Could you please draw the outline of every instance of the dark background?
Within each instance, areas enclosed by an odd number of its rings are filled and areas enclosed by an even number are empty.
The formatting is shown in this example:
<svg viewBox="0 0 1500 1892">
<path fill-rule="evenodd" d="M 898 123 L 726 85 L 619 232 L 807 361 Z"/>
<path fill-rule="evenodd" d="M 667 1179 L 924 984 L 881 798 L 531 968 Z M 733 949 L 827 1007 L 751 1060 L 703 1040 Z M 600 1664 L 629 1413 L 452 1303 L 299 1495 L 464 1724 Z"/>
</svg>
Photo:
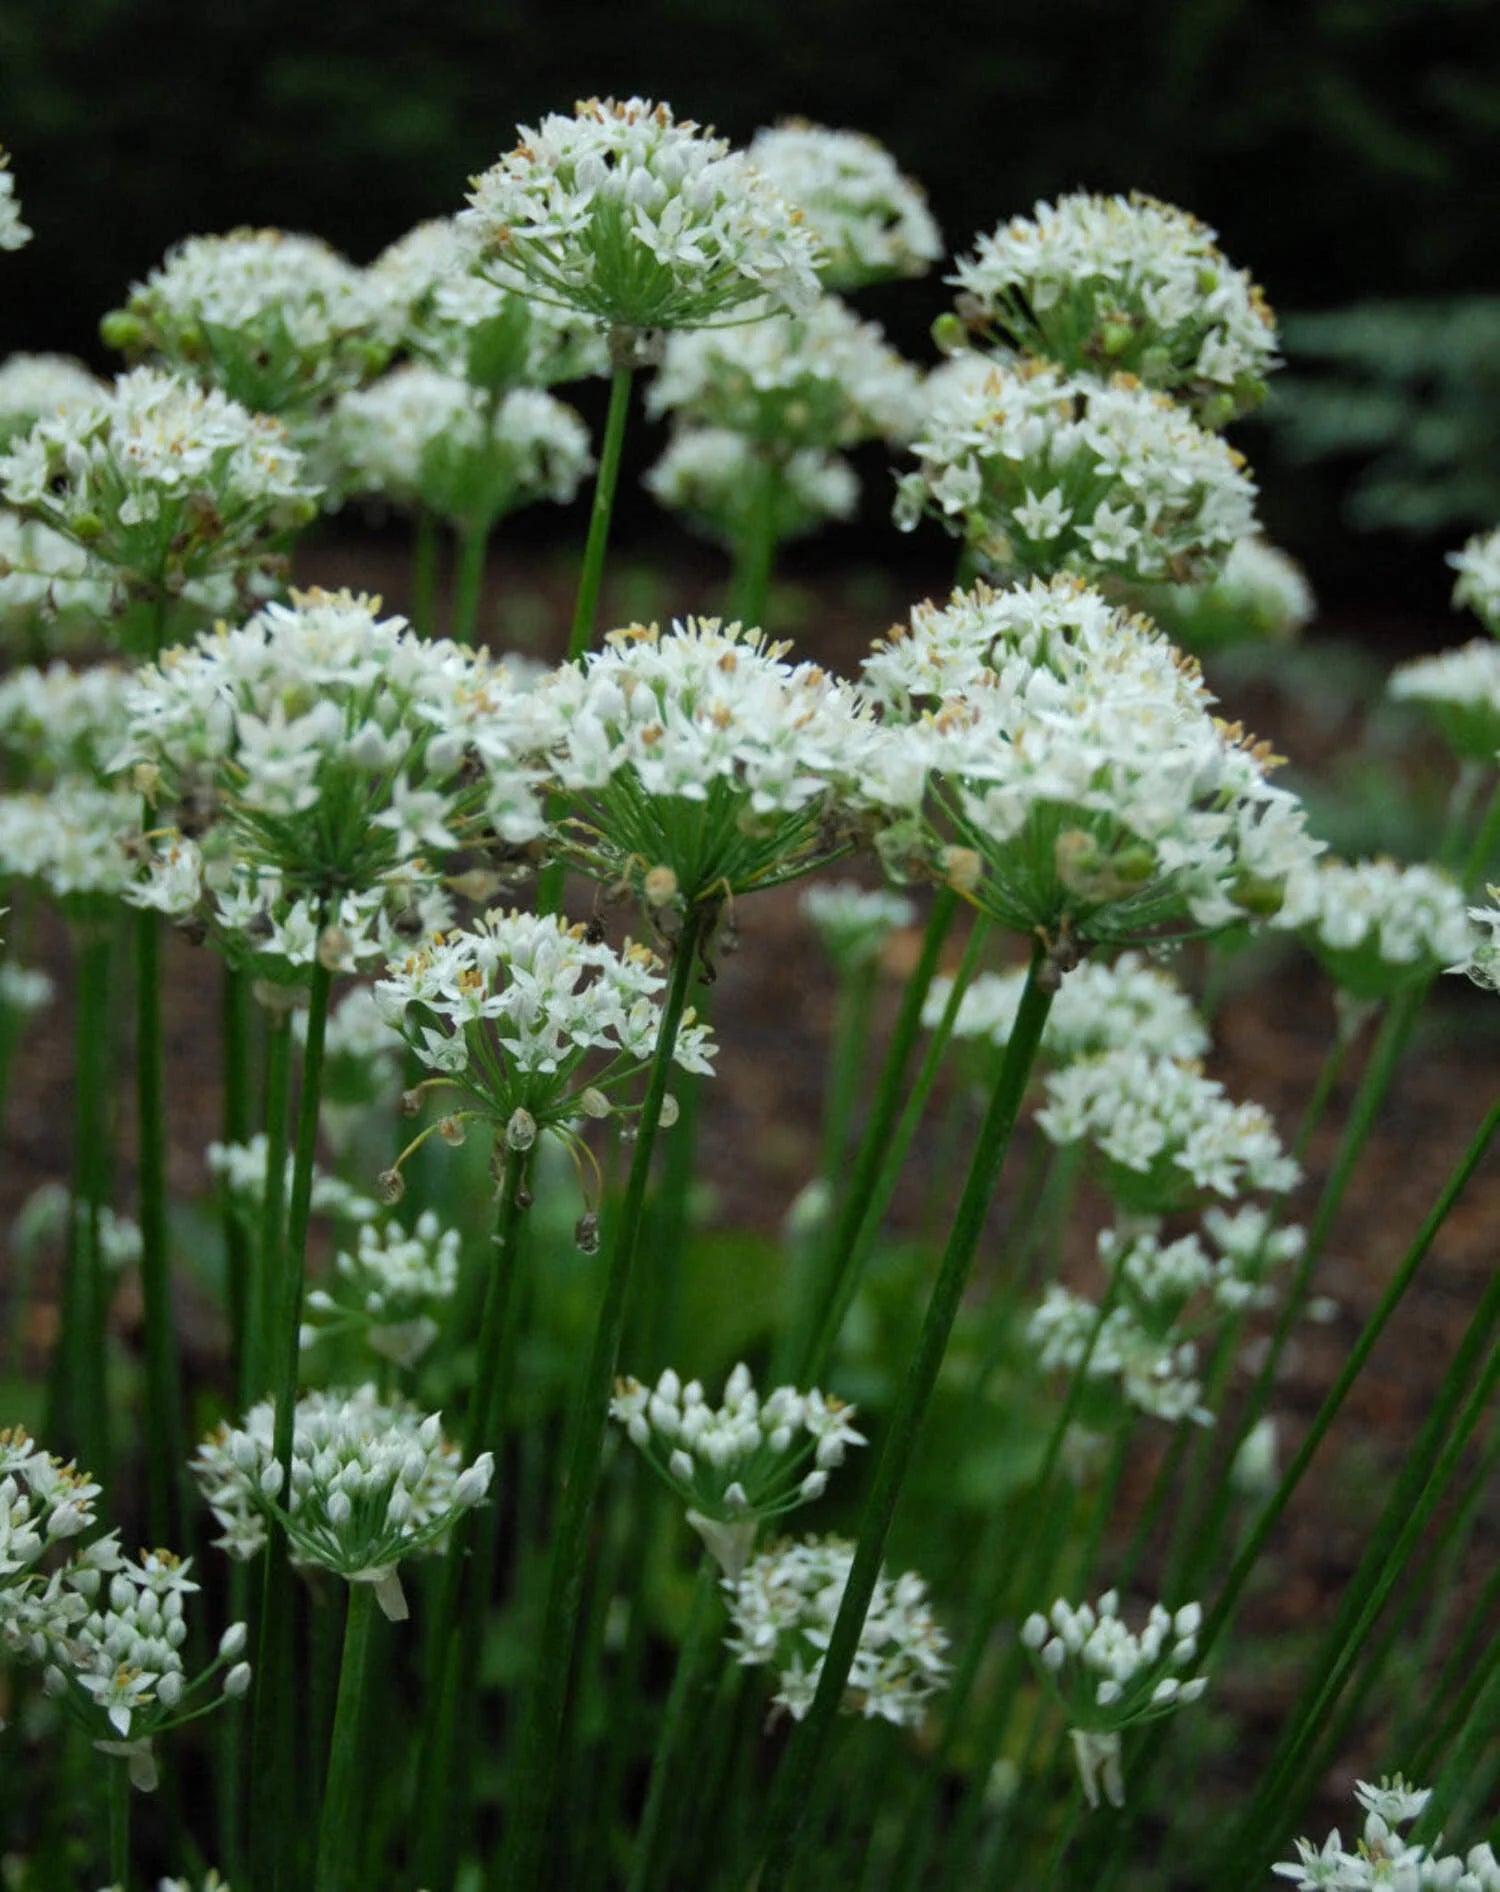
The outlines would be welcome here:
<svg viewBox="0 0 1500 1892">
<path fill-rule="evenodd" d="M 1230 257 L 1252 268 L 1280 310 L 1320 310 L 1365 297 L 1429 297 L 1499 289 L 1500 10 L 1488 0 L 1016 0 L 853 3 L 849 0 L 641 0 L 613 7 L 457 0 L 315 7 L 286 0 L 236 0 L 188 8 L 176 0 L 8 0 L 0 9 L 0 139 L 10 148 L 33 245 L 4 263 L 0 349 L 60 347 L 107 367 L 95 324 L 180 236 L 257 222 L 316 232 L 363 262 L 417 220 L 459 207 L 466 179 L 514 142 L 514 127 L 591 92 L 646 93 L 742 142 L 761 124 L 791 113 L 874 132 L 924 184 L 951 246 L 965 249 L 976 232 L 1067 188 L 1145 189 L 1192 209 L 1218 228 Z M 1270 529 L 1308 562 L 1325 597 L 1430 608 L 1446 597 L 1441 541 L 1380 543 L 1340 525 L 1340 469 L 1281 466 L 1265 428 L 1253 427 L 1240 440 L 1262 473 Z M 864 298 L 909 353 L 927 359 L 926 329 L 946 293 L 931 279 Z"/>
</svg>

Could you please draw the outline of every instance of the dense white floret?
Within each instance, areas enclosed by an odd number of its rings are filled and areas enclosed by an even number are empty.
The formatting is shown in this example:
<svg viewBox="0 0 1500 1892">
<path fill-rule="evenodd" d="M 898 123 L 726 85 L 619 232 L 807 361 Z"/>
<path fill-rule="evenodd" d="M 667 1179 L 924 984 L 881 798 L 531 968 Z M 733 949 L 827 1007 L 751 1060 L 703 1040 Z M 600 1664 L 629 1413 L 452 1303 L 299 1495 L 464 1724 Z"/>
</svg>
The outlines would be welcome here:
<svg viewBox="0 0 1500 1892">
<path fill-rule="evenodd" d="M 831 288 L 848 289 L 885 278 L 922 276 L 944 254 L 941 234 L 919 185 L 900 171 L 892 155 L 874 138 L 853 130 L 834 130 L 795 120 L 757 131 L 748 149 L 749 160 L 799 212 L 821 245 L 820 277 Z"/>
</svg>

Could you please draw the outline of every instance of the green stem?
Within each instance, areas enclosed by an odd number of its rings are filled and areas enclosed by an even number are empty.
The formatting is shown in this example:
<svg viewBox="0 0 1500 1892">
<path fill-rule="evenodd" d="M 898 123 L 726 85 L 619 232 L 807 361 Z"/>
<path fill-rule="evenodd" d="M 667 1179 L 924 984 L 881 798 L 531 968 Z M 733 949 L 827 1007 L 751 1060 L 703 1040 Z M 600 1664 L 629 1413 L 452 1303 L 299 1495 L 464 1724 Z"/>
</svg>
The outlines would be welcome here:
<svg viewBox="0 0 1500 1892">
<path fill-rule="evenodd" d="M 570 1428 L 567 1475 L 559 1506 L 535 1685 L 527 1709 L 517 1756 L 514 1817 L 502 1858 L 500 1884 L 515 1892 L 545 1884 L 545 1845 L 556 1790 L 565 1708 L 587 1561 L 591 1519 L 602 1470 L 602 1448 L 630 1281 L 641 1230 L 650 1164 L 678 1031 L 710 919 L 704 908 L 693 908 L 686 917 L 676 947 L 625 1194 L 613 1233 L 609 1268 L 590 1357 Z"/>
<path fill-rule="evenodd" d="M 1500 838 L 1500 785 L 1496 786 L 1471 847 L 1464 861 L 1459 877 L 1460 885 L 1468 890 L 1479 874 L 1491 861 Z"/>
<path fill-rule="evenodd" d="M 319 1828 L 315 1892 L 345 1892 L 351 1881 L 350 1867 L 358 1855 L 361 1780 L 359 1731 L 365 1670 L 376 1608 L 374 1586 L 357 1582 L 350 1585 L 334 1724 Z"/>
<path fill-rule="evenodd" d="M 413 595 L 412 619 L 416 630 L 424 637 L 433 637 L 436 623 L 436 598 L 439 545 L 439 532 L 437 518 L 429 508 L 421 506 L 416 514 L 413 545 L 412 591 Z"/>
<path fill-rule="evenodd" d="M 872 960 L 853 969 L 839 984 L 828 1085 L 825 1096 L 820 1175 L 833 1187 L 841 1176 L 869 1038 L 870 1017 L 879 962 Z"/>
<path fill-rule="evenodd" d="M 267 1016 L 264 1117 L 266 1148 L 257 1260 L 257 1277 L 250 1285 L 247 1300 L 247 1325 L 240 1387 L 242 1407 L 247 1408 L 270 1390 L 271 1372 L 268 1350 L 275 1323 L 282 1248 L 285 1237 L 286 1163 L 290 1109 L 291 1035 L 289 1014 L 278 1009 Z"/>
<path fill-rule="evenodd" d="M 771 451 L 762 448 L 756 452 L 754 482 L 743 533 L 736 539 L 729 595 L 729 615 L 747 626 L 762 626 L 768 606 L 777 545 L 776 530 L 776 501 L 783 474 Z"/>
<path fill-rule="evenodd" d="M 616 366 L 612 373 L 609 406 L 596 479 L 588 534 L 567 655 L 570 662 L 580 658 L 593 644 L 596 617 L 631 392 L 633 369 L 629 366 Z"/>
<path fill-rule="evenodd" d="M 701 1673 L 703 1653 L 714 1648 L 709 1639 L 719 1587 L 719 1567 L 706 1551 L 700 1561 L 686 1634 L 680 1650 L 652 1762 L 645 1806 L 637 1836 L 628 1882 L 628 1892 L 646 1892 L 668 1883 L 657 1850 L 661 1823 L 679 1758 L 696 1735 L 707 1693 Z"/>
<path fill-rule="evenodd" d="M 269 1361 L 275 1411 L 275 1454 L 282 1468 L 283 1490 L 289 1491 L 294 1417 L 300 1365 L 300 1336 L 306 1249 L 321 1098 L 325 1038 L 333 973 L 316 958 L 311 973 L 291 1191 L 285 1247 L 280 1259 L 276 1317 L 269 1336 Z"/>
<path fill-rule="evenodd" d="M 126 1763 L 122 1760 L 112 1760 L 108 1766 L 108 1797 L 110 1872 L 113 1892 L 129 1892 L 130 1870 L 131 1787 Z"/>
<path fill-rule="evenodd" d="M 460 530 L 454 602 L 450 626 L 452 641 L 462 644 L 472 644 L 479 617 L 491 525 L 489 521 L 465 524 Z"/>
<path fill-rule="evenodd" d="M 184 1544 L 179 1480 L 186 1456 L 184 1419 L 180 1399 L 180 1376 L 171 1299 L 166 1196 L 165 1078 L 159 954 L 159 915 L 145 908 L 135 916 L 137 984 L 138 1208 L 142 1243 L 141 1265 L 147 1410 L 150 1445 L 147 1461 L 148 1519 L 155 1545 Z"/>
<path fill-rule="evenodd" d="M 437 1888 L 449 1885 L 472 1798 L 475 1744 L 460 1742 L 461 1732 L 471 1725 L 477 1701 L 482 1634 L 492 1590 L 496 1520 L 488 1508 L 460 1524 L 444 1558 L 438 1599 L 427 1641 L 430 1656 L 417 1802 L 422 1823 L 417 1859 L 417 1882 Z M 492 1259 L 486 1283 L 476 1356 L 476 1375 L 463 1432 L 464 1459 L 469 1464 L 485 1449 L 498 1454 L 503 1444 L 505 1403 L 513 1381 L 521 1299 L 519 1255 L 529 1156 L 511 1155 L 500 1188 Z M 460 1618 L 460 1592 L 466 1605 Z"/>
<path fill-rule="evenodd" d="M 225 964 L 222 977 L 222 1028 L 224 1071 L 223 1132 L 226 1143 L 240 1145 L 248 1142 L 251 1132 L 250 998 L 247 976 L 241 969 Z M 237 1384 L 244 1383 L 252 1260 L 249 1234 L 241 1214 L 226 1192 L 223 1225 L 225 1256 L 225 1288 L 232 1362 Z"/>
<path fill-rule="evenodd" d="M 953 890 L 943 886 L 934 898 L 919 959 L 905 990 L 858 1151 L 855 1156 L 821 1273 L 808 1305 L 823 1310 L 820 1327 L 811 1331 L 800 1362 L 790 1354 L 797 1336 L 786 1336 L 783 1357 L 784 1372 L 773 1370 L 773 1378 L 796 1378 L 797 1384 L 809 1384 L 808 1371 L 819 1371 L 831 1352 L 846 1305 L 845 1281 L 854 1265 L 856 1247 L 869 1215 L 871 1198 L 888 1162 L 891 1132 L 896 1123 L 904 1074 L 921 1027 L 922 1010 L 945 942 L 957 913 L 960 898 Z"/>
<path fill-rule="evenodd" d="M 1035 945 L 1021 1003 L 976 1147 L 908 1374 L 897 1401 L 862 1514 L 855 1555 L 813 1703 L 793 1733 L 776 1778 L 764 1830 L 765 1850 L 758 1892 L 773 1892 L 786 1884 L 813 1781 L 844 1692 L 877 1578 L 895 1506 L 927 1411 L 1023 1099 L 1052 1000 L 1044 946 Z"/>
</svg>

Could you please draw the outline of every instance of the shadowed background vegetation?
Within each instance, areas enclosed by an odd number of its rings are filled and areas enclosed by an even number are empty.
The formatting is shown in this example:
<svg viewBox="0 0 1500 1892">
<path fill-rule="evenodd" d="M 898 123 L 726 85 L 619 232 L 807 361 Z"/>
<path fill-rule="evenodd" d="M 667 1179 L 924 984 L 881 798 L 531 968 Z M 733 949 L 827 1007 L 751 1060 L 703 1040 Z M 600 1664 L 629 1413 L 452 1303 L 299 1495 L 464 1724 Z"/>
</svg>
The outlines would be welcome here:
<svg viewBox="0 0 1500 1892">
<path fill-rule="evenodd" d="M 924 181 L 951 245 L 1066 188 L 1145 189 L 1191 208 L 1219 228 L 1230 256 L 1251 266 L 1281 311 L 1325 310 L 1364 298 L 1445 299 L 1497 289 L 1494 236 L 1500 217 L 1500 11 L 1480 0 L 1013 0 L 1006 6 L 954 0 L 933 8 L 850 0 L 750 5 L 743 0 L 641 0 L 627 8 L 449 0 L 318 7 L 282 0 L 187 8 L 178 0 L 28 0 L 0 11 L 0 136 L 11 149 L 34 245 L 10 261 L 0 317 L 0 349 L 63 347 L 104 366 L 96 319 L 181 236 L 264 222 L 316 232 L 363 261 L 417 220 L 458 207 L 466 179 L 512 143 L 513 127 L 592 92 L 646 92 L 740 140 L 786 113 L 873 131 Z M 1276 452 L 1264 437 L 1245 441 L 1262 471 L 1271 531 L 1308 562 L 1325 600 L 1442 606 L 1446 585 L 1440 551 L 1488 515 L 1493 485 L 1464 481 L 1456 507 L 1395 506 L 1405 537 L 1362 535 L 1344 505 L 1351 474 L 1438 404 L 1412 473 L 1455 457 L 1500 462 L 1500 386 L 1493 377 L 1456 401 L 1439 385 L 1448 353 L 1417 309 L 1417 356 L 1394 391 L 1360 371 Z M 931 283 L 892 288 L 867 304 L 918 359 L 942 293 Z M 1500 359 L 1500 303 L 1481 302 L 1475 363 Z"/>
</svg>

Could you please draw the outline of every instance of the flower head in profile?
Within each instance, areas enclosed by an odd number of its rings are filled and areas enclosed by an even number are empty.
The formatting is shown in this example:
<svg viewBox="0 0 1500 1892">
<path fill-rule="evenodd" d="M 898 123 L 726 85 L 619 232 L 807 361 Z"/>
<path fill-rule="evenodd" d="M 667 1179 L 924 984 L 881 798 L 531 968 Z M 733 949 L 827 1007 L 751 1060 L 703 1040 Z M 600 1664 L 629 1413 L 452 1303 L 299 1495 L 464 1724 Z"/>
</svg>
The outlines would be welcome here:
<svg viewBox="0 0 1500 1892">
<path fill-rule="evenodd" d="M 391 1621 L 403 1620 L 408 1613 L 398 1571 L 402 1560 L 442 1550 L 458 1519 L 485 1500 L 495 1468 L 488 1452 L 463 1468 L 458 1449 L 442 1436 L 440 1415 L 424 1415 L 403 1400 L 382 1400 L 370 1384 L 353 1391 L 306 1394 L 295 1409 L 290 1481 L 284 1486 L 273 1443 L 274 1407 L 270 1400 L 253 1407 L 239 1427 L 222 1426 L 202 1442 L 192 1462 L 193 1475 L 224 1533 L 216 1542 L 237 1560 L 253 1557 L 264 1547 L 273 1518 L 285 1529 L 294 1563 L 330 1570 L 347 1581 L 374 1584 L 381 1608 Z"/>
<path fill-rule="evenodd" d="M 461 234 L 477 248 L 479 269 L 506 289 L 581 311 L 611 330 L 649 330 L 699 326 L 735 316 L 760 297 L 793 309 L 808 306 L 816 292 L 817 244 L 798 213 L 729 145 L 658 103 L 634 98 L 583 101 L 571 117 L 552 113 L 535 128 L 523 127 L 517 147 L 471 183 L 469 206 L 458 219 Z"/>
<path fill-rule="evenodd" d="M 855 1408 L 816 1389 L 804 1394 L 789 1386 L 776 1387 L 763 1400 L 743 1362 L 730 1373 L 720 1408 L 709 1405 L 700 1381 L 683 1382 L 669 1368 L 651 1388 L 630 1377 L 617 1379 L 610 1410 L 613 1418 L 688 1507 L 687 1518 L 731 1580 L 740 1577 L 761 1524 L 823 1495 L 830 1470 L 842 1464 L 848 1446 L 866 1443 L 854 1427 Z"/>
<path fill-rule="evenodd" d="M 1091 941 L 1139 940 L 1186 921 L 1207 929 L 1274 910 L 1288 872 L 1319 850 L 1306 836 L 1301 804 L 1268 779 L 1276 759 L 1239 729 L 1214 718 L 1200 671 L 1146 620 L 1128 615 L 1072 579 L 996 592 L 982 586 L 955 596 L 947 607 L 919 606 L 868 658 L 863 675 L 874 699 L 886 708 L 891 746 L 871 759 L 862 792 L 911 812 L 880 840 L 891 864 L 944 877 L 1008 928 Z"/>
<path fill-rule="evenodd" d="M 695 532 L 731 547 L 741 544 L 755 521 L 760 482 L 769 476 L 774 481 L 770 505 L 770 534 L 775 545 L 817 532 L 828 522 L 852 518 L 859 502 L 859 480 L 844 456 L 804 449 L 769 464 L 747 437 L 722 428 L 682 426 L 675 430 L 669 445 L 644 478 L 645 486 L 665 509 L 682 514 Z"/>
<path fill-rule="evenodd" d="M 1471 537 L 1460 552 L 1448 554 L 1448 563 L 1459 574 L 1454 586 L 1452 602 L 1456 608 L 1467 607 L 1475 613 L 1491 633 L 1500 636 L 1500 527 Z"/>
<path fill-rule="evenodd" d="M 922 386 L 916 371 L 889 346 L 877 325 L 859 318 L 835 296 L 823 295 L 809 310 L 795 315 L 766 312 L 762 319 L 723 328 L 689 331 L 670 337 L 647 397 L 650 411 L 741 434 L 780 461 L 795 451 L 846 449 L 870 439 L 906 442 L 916 432 L 923 415 Z"/>
<path fill-rule="evenodd" d="M 9 168 L 9 155 L 0 146 L 0 250 L 13 251 L 25 246 L 32 238 L 32 230 L 21 220 L 20 207 L 16 195 L 14 178 Z"/>
<path fill-rule="evenodd" d="M 1379 859 L 1350 863 L 1325 857 L 1289 876 L 1282 905 L 1270 924 L 1278 928 L 1296 931 L 1341 988 L 1357 1000 L 1381 1001 L 1403 988 L 1428 981 L 1447 966 L 1470 959 L 1479 942 L 1462 890 L 1438 868 Z"/>
<path fill-rule="evenodd" d="M 1414 1788 L 1399 1775 L 1375 1784 L 1359 1780 L 1354 1793 L 1364 1816 L 1361 1838 L 1347 1850 L 1337 1829 L 1319 1846 L 1303 1838 L 1296 1839 L 1297 1860 L 1276 1863 L 1271 1870 L 1302 1892 L 1368 1892 L 1375 1888 L 1456 1888 L 1460 1892 L 1500 1892 L 1500 1858 L 1489 1843 L 1480 1843 L 1462 1854 L 1445 1852 L 1441 1834 L 1428 1843 L 1412 1843 L 1398 1830 L 1421 1817 L 1431 1797 L 1431 1790 Z"/>
<path fill-rule="evenodd" d="M 1038 1674 L 1068 1716 L 1083 1789 L 1090 1807 L 1099 1806 L 1100 1790 L 1113 1807 L 1125 1804 L 1119 1737 L 1129 1727 L 1164 1716 L 1200 1698 L 1207 1686 L 1205 1677 L 1184 1674 L 1193 1664 L 1203 1612 L 1195 1602 L 1172 1612 L 1154 1603 L 1140 1632 L 1132 1632 L 1121 1617 L 1118 1594 L 1110 1590 L 1094 1604 L 1071 1605 L 1059 1598 L 1047 1614 L 1033 1613 L 1021 1626 L 1020 1635 Z"/>
<path fill-rule="evenodd" d="M 1212 230 L 1188 213 L 1137 192 L 1126 198 L 1079 192 L 1037 205 L 1031 218 L 1017 217 L 978 241 L 974 254 L 960 260 L 951 281 L 960 288 L 959 319 L 987 340 L 1056 362 L 1068 370 L 1102 375 L 1122 370 L 1192 406 L 1204 424 L 1215 428 L 1261 403 L 1267 373 L 1277 365 L 1275 320 L 1258 285 L 1224 258 Z"/>
<path fill-rule="evenodd" d="M 852 882 L 815 883 L 804 891 L 799 902 L 801 913 L 812 925 L 840 974 L 847 976 L 878 961 L 895 932 L 914 924 L 916 907 L 903 896 L 884 890 L 869 890 Z"/>
<path fill-rule="evenodd" d="M 242 228 L 223 235 L 193 237 L 175 246 L 145 282 L 134 286 L 124 308 L 104 318 L 104 339 L 135 357 L 150 354 L 259 413 L 304 417 L 340 390 L 378 373 L 394 344 L 388 304 L 362 272 L 317 238 L 278 230 Z"/>
<path fill-rule="evenodd" d="M 638 625 L 608 633 L 604 649 L 549 675 L 532 694 L 537 713 L 549 726 L 549 765 L 572 810 L 559 840 L 584 872 L 641 896 L 656 912 L 677 911 L 797 877 L 845 850 L 849 829 L 843 806 L 881 732 L 854 691 L 816 665 L 787 663 L 788 645 L 769 643 L 763 633 L 713 619 L 689 619 L 667 631 Z"/>
<path fill-rule="evenodd" d="M 313 518 L 319 491 L 278 421 L 249 411 L 217 390 L 204 391 L 169 374 L 143 368 L 118 378 L 112 390 L 91 407 L 42 419 L 0 458 L 0 492 L 6 501 L 83 546 L 130 591 L 176 597 L 189 582 L 220 572 L 247 578 L 266 558 L 274 540 Z"/>
<path fill-rule="evenodd" d="M 575 410 L 545 392 L 521 387 L 489 400 L 464 378 L 413 362 L 340 399 L 331 423 L 340 484 L 348 492 L 379 494 L 399 505 L 421 508 L 470 530 L 485 530 L 505 514 L 539 500 L 569 504 L 593 465 L 588 430 Z"/>
<path fill-rule="evenodd" d="M 38 420 L 82 412 L 98 404 L 107 394 L 107 386 L 74 358 L 50 353 L 15 353 L 0 362 L 0 449 L 9 445 L 17 436 L 26 435 Z"/>
<path fill-rule="evenodd" d="M 1500 991 L 1500 887 L 1491 884 L 1486 890 L 1491 904 L 1486 907 L 1472 907 L 1468 909 L 1469 918 L 1479 930 L 1474 944 L 1465 956 L 1446 968 L 1450 972 L 1463 972 L 1477 985 L 1490 991 Z"/>
<path fill-rule="evenodd" d="M 477 273 L 477 243 L 453 218 L 427 220 L 387 247 L 369 268 L 368 275 L 393 307 L 393 323 L 403 352 L 487 391 L 502 391 L 515 387 L 543 387 L 608 372 L 607 344 L 594 321 L 571 310 L 506 291 Z"/>
<path fill-rule="evenodd" d="M 1234 543 L 1219 574 L 1206 584 L 1152 586 L 1138 593 L 1147 610 L 1181 646 L 1197 655 L 1251 642 L 1280 644 L 1293 641 L 1316 615 L 1316 600 L 1302 567 L 1255 530 Z"/>
<path fill-rule="evenodd" d="M 1472 641 L 1460 647 L 1400 664 L 1392 671 L 1387 688 L 1393 700 L 1418 704 L 1458 757 L 1492 766 L 1500 749 L 1500 642 L 1486 638 Z"/>
<path fill-rule="evenodd" d="M 1014 368 L 965 354 L 930 375 L 928 414 L 912 446 L 919 468 L 899 482 L 895 522 L 910 531 L 925 512 L 937 517 L 995 575 L 1070 573 L 1145 583 L 1198 581 L 1213 576 L 1253 525 L 1254 485 L 1239 454 L 1196 424 L 1182 407 L 1125 372 L 1104 379 L 1032 361 Z"/>
<path fill-rule="evenodd" d="M 330 1275 L 304 1295 L 303 1349 L 353 1334 L 380 1358 L 409 1368 L 425 1355 L 440 1333 L 436 1316 L 450 1303 L 458 1285 L 460 1231 L 442 1227 L 434 1211 L 424 1210 L 409 1231 L 393 1220 L 379 1230 L 368 1222 L 359 1227 L 356 1249 L 340 1249 Z"/>
<path fill-rule="evenodd" d="M 783 1541 L 754 1557 L 737 1579 L 725 1578 L 732 1632 L 725 1645 L 743 1667 L 768 1666 L 775 1670 L 778 1686 L 772 1702 L 800 1721 L 811 1705 L 821 1677 L 824 1658 L 854 1560 L 854 1545 L 833 1537 Z M 843 1700 L 845 1711 L 909 1728 L 921 1724 L 928 1700 L 946 1683 L 948 1638 L 931 1610 L 924 1581 L 912 1572 L 896 1578 L 879 1577 L 863 1624 Z"/>
<path fill-rule="evenodd" d="M 818 271 L 826 287 L 847 291 L 881 279 L 922 276 L 944 254 L 941 234 L 919 184 L 901 172 L 892 155 L 873 137 L 856 131 L 829 129 L 799 120 L 789 120 L 756 133 L 748 149 L 749 160 L 803 216 L 822 248 Z"/>
<path fill-rule="evenodd" d="M 421 1136 L 461 1137 L 465 1125 L 476 1120 L 490 1126 L 498 1151 L 527 1152 L 542 1134 L 551 1133 L 579 1153 L 578 1126 L 586 1120 L 634 1110 L 629 1094 L 639 1086 L 657 1044 L 666 982 L 662 964 L 649 950 L 628 942 L 618 951 L 557 916 L 494 910 L 464 929 L 440 933 L 391 963 L 376 987 L 376 1000 L 385 1018 L 403 1033 L 412 1052 L 434 1075 L 423 1089 L 454 1092 L 455 1109 Z M 688 1012 L 677 1034 L 673 1056 L 679 1069 L 707 1076 L 714 1047 L 710 1031 Z"/>
</svg>

